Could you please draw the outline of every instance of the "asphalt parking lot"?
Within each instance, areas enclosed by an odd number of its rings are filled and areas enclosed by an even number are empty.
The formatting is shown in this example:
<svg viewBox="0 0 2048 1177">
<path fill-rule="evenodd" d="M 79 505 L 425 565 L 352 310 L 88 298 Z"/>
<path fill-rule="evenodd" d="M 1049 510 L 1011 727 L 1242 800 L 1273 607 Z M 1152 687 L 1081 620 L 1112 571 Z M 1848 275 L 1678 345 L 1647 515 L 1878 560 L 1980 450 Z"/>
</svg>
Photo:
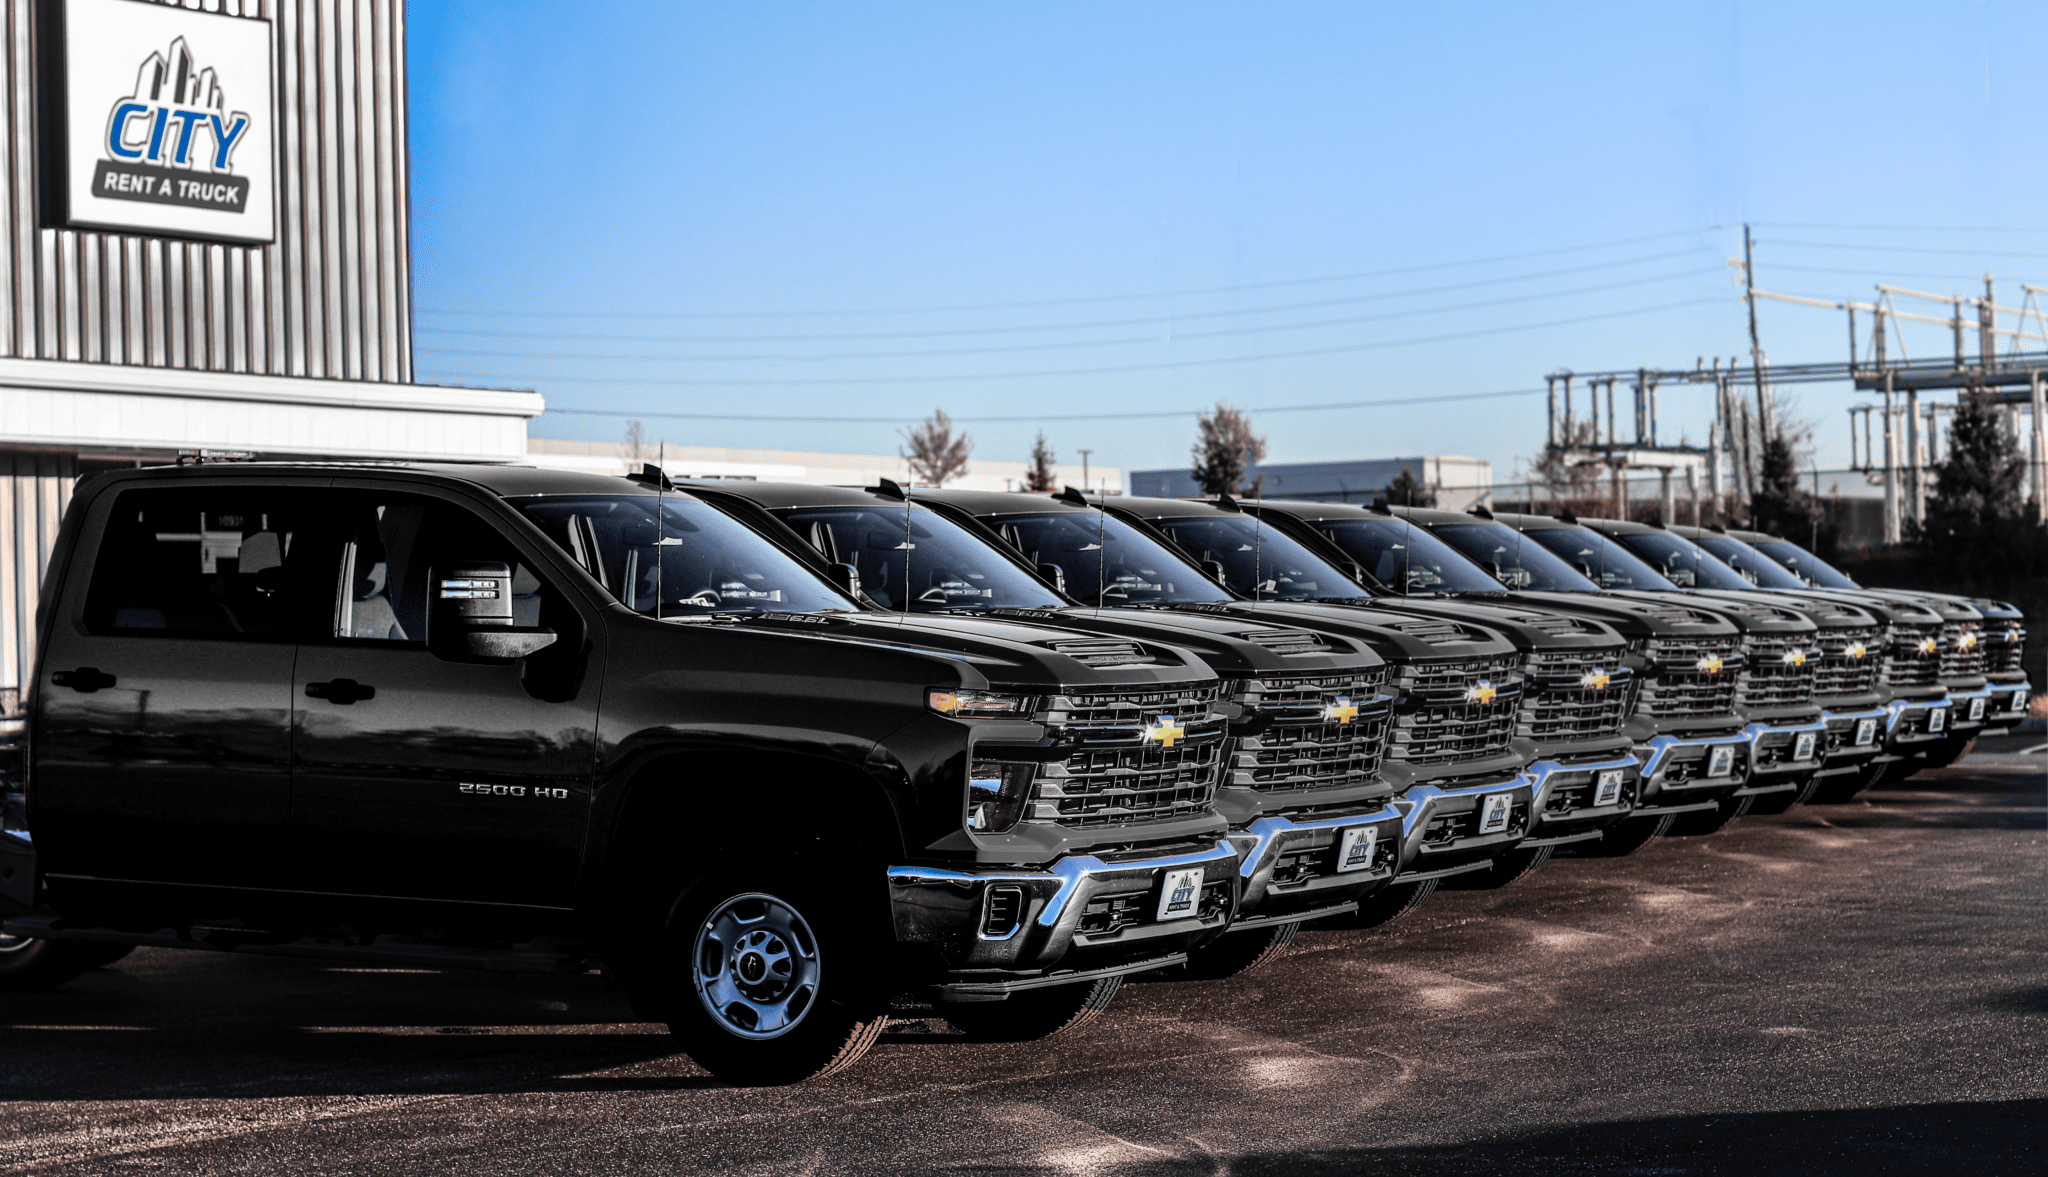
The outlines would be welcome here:
<svg viewBox="0 0 2048 1177">
<path fill-rule="evenodd" d="M 327 965 L 323 963 L 143 949 L 54 993 L 5 997 L 0 1040 L 0 1173 L 505 1174 L 968 1172 L 979 1174 L 1363 1174 L 2040 1173 L 2048 1170 L 2048 796 L 2048 756 L 1997 752 L 1872 793 L 1858 803 L 1746 820 L 1710 839 L 1666 839 L 1623 861 L 1561 859 L 1508 891 L 1443 893 L 1409 920 L 1380 932 L 1307 932 L 1275 967 L 1229 983 L 1128 985 L 1108 1019 L 1072 1039 L 1031 1046 L 968 1046 L 939 1021 L 902 1023 L 853 1071 L 802 1089 L 732 1090 L 701 1075 L 597 977 L 550 978 Z"/>
</svg>

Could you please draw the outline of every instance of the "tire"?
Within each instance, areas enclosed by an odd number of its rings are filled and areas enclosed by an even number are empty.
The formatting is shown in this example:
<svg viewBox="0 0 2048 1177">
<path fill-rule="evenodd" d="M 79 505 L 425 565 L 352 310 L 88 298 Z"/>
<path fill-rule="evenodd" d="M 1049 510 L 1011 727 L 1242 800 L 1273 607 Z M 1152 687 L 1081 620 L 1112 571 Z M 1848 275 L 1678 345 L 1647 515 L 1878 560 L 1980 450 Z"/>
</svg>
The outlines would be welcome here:
<svg viewBox="0 0 2048 1177">
<path fill-rule="evenodd" d="M 1534 848 L 1512 850 L 1496 858 L 1487 870 L 1454 876 L 1443 881 L 1447 890 L 1487 890 L 1498 889 L 1514 883 L 1541 868 L 1551 857 L 1555 847 L 1543 846 Z"/>
<path fill-rule="evenodd" d="M 1754 800 L 1752 795 L 1736 798 L 1725 798 L 1712 810 L 1676 815 L 1676 819 L 1667 832 L 1668 836 L 1695 837 L 1717 833 L 1733 821 L 1749 812 Z"/>
<path fill-rule="evenodd" d="M 949 1004 L 941 1009 L 942 1016 L 973 1042 L 1012 1043 L 1045 1040 L 1073 1033 L 1097 1019 L 1113 1001 L 1122 986 L 1123 976 L 1116 976 L 1015 993 L 1002 1002 Z"/>
<path fill-rule="evenodd" d="M 14 936 L 0 934 L 0 992 L 35 992 L 50 989 L 69 981 L 96 964 L 89 952 L 80 950 L 101 947 L 76 942 Z"/>
<path fill-rule="evenodd" d="M 1296 938 L 1301 925 L 1298 921 L 1230 933 L 1190 953 L 1179 979 L 1190 980 L 1217 980 L 1243 975 L 1264 967 L 1284 954 Z"/>
<path fill-rule="evenodd" d="M 1629 818 L 1607 828 L 1600 839 L 1574 844 L 1571 849 L 1582 856 L 1611 858 L 1628 856 L 1669 831 L 1677 815 L 1664 814 L 1642 817 Z"/>
<path fill-rule="evenodd" d="M 1752 798 L 1753 803 L 1749 810 L 1751 815 L 1775 815 L 1787 812 L 1795 806 L 1809 803 L 1822 786 L 1823 779 L 1816 773 L 1807 777 L 1798 790 L 1790 793 L 1769 795 Z"/>
<path fill-rule="evenodd" d="M 1418 882 L 1403 883 L 1398 880 L 1378 890 L 1361 901 L 1356 912 L 1317 921 L 1319 927 L 1338 929 L 1362 929 L 1380 927 L 1393 923 L 1424 905 L 1437 890 L 1440 880 L 1431 879 Z"/>
<path fill-rule="evenodd" d="M 1813 791 L 1807 803 L 1817 805 L 1832 805 L 1848 803 L 1864 790 L 1884 779 L 1893 766 L 1889 764 L 1864 765 L 1854 773 L 1827 778 L 1821 781 Z"/>
<path fill-rule="evenodd" d="M 845 897 L 786 878 L 736 872 L 698 883 L 683 893 L 672 909 L 649 996 L 643 981 L 641 1000 L 654 1004 L 689 1056 L 716 1077 L 739 1086 L 785 1085 L 822 1077 L 856 1062 L 874 1043 L 888 1022 L 883 1002 L 873 997 L 873 978 L 858 940 L 861 923 Z"/>
</svg>

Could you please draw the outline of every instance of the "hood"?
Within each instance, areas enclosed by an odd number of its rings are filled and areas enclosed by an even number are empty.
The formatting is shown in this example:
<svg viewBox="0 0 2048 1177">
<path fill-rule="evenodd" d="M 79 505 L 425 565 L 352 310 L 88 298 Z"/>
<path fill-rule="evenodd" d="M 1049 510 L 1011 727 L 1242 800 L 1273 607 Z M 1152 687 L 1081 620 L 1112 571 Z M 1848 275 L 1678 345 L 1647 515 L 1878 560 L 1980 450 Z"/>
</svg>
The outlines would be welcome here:
<svg viewBox="0 0 2048 1177">
<path fill-rule="evenodd" d="M 1360 640 L 1388 661 L 1397 663 L 1443 661 L 1518 655 L 1515 645 L 1502 635 L 1480 625 L 1421 615 L 1404 615 L 1389 609 L 1295 602 L 1242 602 L 1183 606 L 1178 610 L 1198 615 L 1229 616 L 1312 629 Z"/>
<path fill-rule="evenodd" d="M 1274 624 L 1240 618 L 1161 610 L 1075 606 L 1055 610 L 1001 611 L 981 616 L 1012 618 L 1029 623 L 1149 643 L 1164 643 L 1195 653 L 1216 672 L 1225 676 L 1356 673 L 1385 667 L 1385 660 L 1358 638 L 1298 626 Z"/>
<path fill-rule="evenodd" d="M 1746 592 L 1728 592 L 1717 597 L 1714 593 L 1694 590 L 1655 592 L 1631 590 L 1612 594 L 1618 597 L 1656 601 L 1678 599 L 1688 608 L 1725 617 L 1744 634 L 1766 634 L 1811 635 L 1817 632 L 1818 626 L 1803 613 L 1785 605 L 1765 600 L 1750 601 Z"/>
<path fill-rule="evenodd" d="M 1810 620 L 1822 631 L 1872 628 L 1881 622 L 1878 617 L 1850 602 L 1800 596 L 1787 591 L 1780 592 L 1703 589 L 1691 591 L 1696 595 L 1741 606 L 1761 605 L 1776 610 L 1794 613 Z"/>
<path fill-rule="evenodd" d="M 1615 593 L 1520 591 L 1511 596 L 1513 604 L 1535 610 L 1593 619 L 1608 625 L 1630 640 L 1658 637 L 1692 637 L 1731 636 L 1742 632 L 1734 622 L 1717 612 L 1693 608 L 1689 599 L 1676 594 L 1645 594 L 1650 599 Z"/>
<path fill-rule="evenodd" d="M 1627 643 L 1620 631 L 1597 618 L 1518 607 L 1503 593 L 1498 604 L 1481 603 L 1469 597 L 1436 599 L 1412 597 L 1376 598 L 1367 608 L 1374 611 L 1440 620 L 1468 620 L 1506 637 L 1518 649 L 1526 652 L 1547 651 L 1619 651 Z"/>
</svg>

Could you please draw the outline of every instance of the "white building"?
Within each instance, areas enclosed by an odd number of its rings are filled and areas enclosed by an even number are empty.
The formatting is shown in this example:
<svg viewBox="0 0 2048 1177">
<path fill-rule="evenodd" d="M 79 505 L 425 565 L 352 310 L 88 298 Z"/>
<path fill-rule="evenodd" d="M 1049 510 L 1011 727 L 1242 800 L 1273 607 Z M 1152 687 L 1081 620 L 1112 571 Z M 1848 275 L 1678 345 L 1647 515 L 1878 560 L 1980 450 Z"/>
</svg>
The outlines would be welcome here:
<svg viewBox="0 0 2048 1177">
<path fill-rule="evenodd" d="M 1265 498 L 1326 502 L 1371 503 L 1405 469 L 1435 493 L 1439 508 L 1462 511 L 1474 506 L 1490 506 L 1494 472 L 1490 460 L 1453 454 L 1338 462 L 1271 464 L 1252 467 L 1247 482 L 1264 478 L 1261 493 Z M 1190 471 L 1186 468 L 1131 472 L 1131 493 L 1138 496 L 1183 497 L 1201 493 Z"/>
<path fill-rule="evenodd" d="M 795 482 L 829 485 L 873 485 L 883 477 L 905 485 L 911 480 L 907 462 L 899 455 L 872 455 L 668 445 L 659 451 L 654 443 L 641 443 L 636 456 L 629 444 L 529 438 L 525 462 L 541 467 L 613 474 L 635 472 L 644 464 L 658 464 L 673 478 L 708 478 Z M 972 458 L 965 474 L 946 483 L 948 488 L 991 491 L 1022 490 L 1030 467 L 1026 462 Z M 1056 464 L 1056 483 L 1115 493 L 1123 492 L 1122 470 L 1112 467 Z"/>
</svg>

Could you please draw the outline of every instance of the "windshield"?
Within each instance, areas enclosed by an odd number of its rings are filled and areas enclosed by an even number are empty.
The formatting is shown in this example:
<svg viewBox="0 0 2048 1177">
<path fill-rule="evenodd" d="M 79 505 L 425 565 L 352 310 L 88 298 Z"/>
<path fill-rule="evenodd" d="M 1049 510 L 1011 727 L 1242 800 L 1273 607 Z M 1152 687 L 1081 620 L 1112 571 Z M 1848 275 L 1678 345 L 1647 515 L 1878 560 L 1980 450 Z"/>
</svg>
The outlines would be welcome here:
<svg viewBox="0 0 2048 1177">
<path fill-rule="evenodd" d="M 1317 522 L 1316 526 L 1377 579 L 1403 593 L 1428 593 L 1500 592 L 1504 586 L 1460 553 L 1422 527 L 1399 520 L 1355 519 Z"/>
<path fill-rule="evenodd" d="M 1220 515 L 1213 517 L 1176 517 L 1153 520 L 1181 549 L 1199 562 L 1216 562 L 1222 566 L 1226 586 L 1257 599 L 1339 600 L 1368 599 L 1370 594 L 1331 565 L 1287 535 L 1244 515 Z"/>
<path fill-rule="evenodd" d="M 863 591 L 886 608 L 912 612 L 1057 607 L 1068 604 L 1047 586 L 951 519 L 925 508 L 850 506 L 791 510 L 778 514 L 831 562 L 853 564 L 858 571 Z"/>
<path fill-rule="evenodd" d="M 741 613 L 851 611 L 859 606 L 759 534 L 702 501 L 679 497 L 663 499 L 659 517 L 653 495 L 531 499 L 521 504 L 523 512 L 632 611 L 666 619 Z"/>
<path fill-rule="evenodd" d="M 1522 535 L 1506 525 L 1488 522 L 1435 525 L 1431 532 L 1474 561 L 1499 567 L 1499 579 L 1512 588 L 1541 591 L 1576 592 L 1598 591 L 1600 587 L 1545 548 L 1524 539 Z"/>
<path fill-rule="evenodd" d="M 1860 587 L 1850 578 L 1801 547 L 1788 541 L 1772 540 L 1756 543 L 1757 549 L 1796 575 L 1809 581 L 1816 587 L 1835 589 L 1855 589 Z"/>
<path fill-rule="evenodd" d="M 1673 584 L 1686 588 L 1723 589 L 1753 591 L 1754 585 L 1692 541 L 1676 535 L 1641 533 L 1622 536 L 1622 541 L 1628 548 L 1658 569 Z"/>
<path fill-rule="evenodd" d="M 1805 582 L 1754 548 L 1732 537 L 1708 535 L 1698 538 L 1695 542 L 1735 570 L 1740 575 L 1764 589 L 1802 589 L 1808 587 Z"/>
<path fill-rule="evenodd" d="M 1085 603 L 1099 605 L 1215 603 L 1232 599 L 1184 559 L 1150 535 L 1119 518 L 1100 512 L 1067 512 L 1013 516 L 988 521 L 1033 564 L 1050 564 L 1062 568 L 1069 593 Z"/>
<path fill-rule="evenodd" d="M 1672 591 L 1678 587 L 1621 546 L 1588 529 L 1568 526 L 1564 528 L 1534 528 L 1525 533 L 1527 537 L 1543 545 L 1594 580 L 1604 590 Z"/>
</svg>

